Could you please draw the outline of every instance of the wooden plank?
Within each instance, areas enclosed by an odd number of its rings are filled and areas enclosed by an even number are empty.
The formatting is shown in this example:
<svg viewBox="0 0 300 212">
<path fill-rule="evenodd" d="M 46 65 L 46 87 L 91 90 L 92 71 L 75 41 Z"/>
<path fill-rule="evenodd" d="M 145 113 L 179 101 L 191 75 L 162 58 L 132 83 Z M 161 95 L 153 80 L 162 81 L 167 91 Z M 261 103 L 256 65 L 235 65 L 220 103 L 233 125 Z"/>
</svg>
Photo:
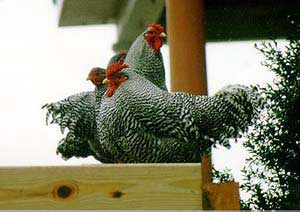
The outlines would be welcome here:
<svg viewBox="0 0 300 212">
<path fill-rule="evenodd" d="M 240 210 L 239 186 L 238 183 L 233 182 L 230 182 L 226 183 L 207 183 L 203 184 L 202 188 L 203 190 L 203 208 L 207 209 L 218 210 Z"/>
<path fill-rule="evenodd" d="M 81 166 L 33 167 L 4 167 L 0 168 L 0 209 L 100 209 L 104 210 L 113 209 L 125 209 L 129 210 L 140 209 L 154 209 L 158 210 L 165 209 L 173 209 L 200 210 L 202 204 L 201 179 L 200 164 L 116 164 L 112 165 Z"/>
</svg>

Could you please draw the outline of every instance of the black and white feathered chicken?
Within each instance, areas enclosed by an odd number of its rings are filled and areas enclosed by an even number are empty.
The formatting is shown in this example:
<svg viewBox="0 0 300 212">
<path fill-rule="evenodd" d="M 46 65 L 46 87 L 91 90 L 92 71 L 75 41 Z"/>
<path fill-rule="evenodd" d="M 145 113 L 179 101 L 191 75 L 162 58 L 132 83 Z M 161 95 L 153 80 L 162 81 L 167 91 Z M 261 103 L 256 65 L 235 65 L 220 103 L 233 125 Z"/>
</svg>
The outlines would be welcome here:
<svg viewBox="0 0 300 212">
<path fill-rule="evenodd" d="M 164 67 L 162 53 L 161 55 L 160 48 L 162 47 L 163 43 L 162 39 L 167 36 L 165 35 L 163 26 L 156 24 L 150 24 L 147 28 L 143 33 L 141 33 L 133 43 L 130 48 L 125 59 L 124 63 L 133 69 L 134 72 L 142 76 L 153 83 L 160 88 L 164 90 L 167 90 L 165 79 L 165 71 Z"/>
<path fill-rule="evenodd" d="M 52 116 L 52 123 L 57 123 L 61 128 L 63 132 L 66 127 L 69 131 L 64 139 L 62 139 L 57 149 L 57 153 L 59 153 L 66 159 L 74 156 L 77 157 L 86 157 L 95 154 L 89 147 L 90 139 L 96 137 L 95 122 L 92 122 L 96 119 L 95 112 L 100 108 L 95 104 L 96 92 L 97 91 L 98 100 L 96 102 L 100 103 L 102 94 L 106 91 L 106 86 L 102 84 L 102 76 L 105 71 L 99 68 L 93 68 L 89 75 L 89 79 L 96 85 L 95 91 L 79 93 L 62 100 L 55 103 L 47 104 L 43 107 L 48 109 L 47 117 Z M 155 24 L 151 24 L 147 28 L 135 41 L 127 54 L 122 52 L 112 57 L 109 62 L 107 67 L 113 63 L 119 61 L 123 63 L 126 59 L 126 63 L 133 67 L 137 73 L 151 81 L 159 87 L 165 90 L 167 90 L 165 82 L 165 72 L 162 55 L 161 54 L 160 49 L 163 44 L 162 39 L 166 36 L 161 25 Z M 109 161 L 109 156 L 107 156 L 105 161 Z"/>
<path fill-rule="evenodd" d="M 158 87 L 153 83 L 137 73 L 135 69 L 129 68 L 126 64 L 114 63 L 106 70 L 106 79 L 102 82 L 108 84 L 108 91 L 100 103 L 100 112 L 97 117 L 97 132 L 100 140 L 92 143 L 93 148 L 97 154 L 101 149 L 101 154 L 113 155 L 115 162 L 121 161 L 126 163 L 131 162 L 192 162 L 196 159 L 195 154 L 200 149 L 201 152 L 205 151 L 211 145 L 216 143 L 223 144 L 228 142 L 228 138 L 237 136 L 239 132 L 245 130 L 255 115 L 259 100 L 254 91 L 245 86 L 239 85 L 229 86 L 224 88 L 212 97 L 202 96 L 197 96 L 184 93 L 170 93 Z M 110 85 L 113 85 L 114 91 L 109 91 Z"/>
<path fill-rule="evenodd" d="M 62 155 L 63 159 L 68 159 L 72 157 L 84 157 L 93 156 L 100 160 L 107 162 L 112 162 L 102 158 L 98 158 L 90 147 L 91 140 L 97 139 L 95 134 L 96 130 L 96 115 L 99 108 L 96 103 L 101 101 L 101 99 L 107 88 L 107 86 L 102 84 L 102 82 L 105 77 L 105 69 L 97 67 L 92 68 L 87 78 L 89 80 L 95 85 L 95 90 L 76 94 L 54 103 L 46 104 L 42 107 L 48 110 L 46 117 L 47 124 L 51 117 L 51 122 L 59 125 L 63 134 L 67 127 L 68 131 L 66 135 L 59 143 L 57 149 L 57 153 Z M 113 63 L 119 61 L 123 62 L 126 56 L 124 51 L 113 56 L 110 60 L 107 66 L 108 67 Z"/>
<path fill-rule="evenodd" d="M 162 44 L 163 30 L 161 26 L 155 24 L 150 26 L 139 36 L 130 49 L 124 63 L 120 62 L 112 63 L 106 71 L 106 78 L 103 83 L 108 84 L 107 88 L 102 85 L 101 89 L 95 90 L 97 93 L 87 107 L 95 110 L 87 116 L 85 106 L 81 106 L 74 110 L 86 117 L 90 116 L 90 124 L 69 124 L 68 126 L 73 127 L 75 138 L 83 141 L 88 138 L 87 142 L 93 155 L 102 162 L 195 162 L 197 158 L 195 152 L 204 152 L 212 145 L 218 143 L 225 145 L 228 143 L 228 138 L 237 136 L 240 131 L 244 131 L 255 116 L 260 99 L 251 88 L 239 85 L 229 86 L 220 91 L 212 97 L 202 96 L 196 96 L 184 93 L 167 93 L 165 83 L 165 76 L 162 58 L 159 50 Z M 88 134 L 80 133 L 82 128 L 93 135 Z M 78 144 L 75 148 L 80 148 Z M 60 125 L 64 126 L 61 121 Z"/>
</svg>

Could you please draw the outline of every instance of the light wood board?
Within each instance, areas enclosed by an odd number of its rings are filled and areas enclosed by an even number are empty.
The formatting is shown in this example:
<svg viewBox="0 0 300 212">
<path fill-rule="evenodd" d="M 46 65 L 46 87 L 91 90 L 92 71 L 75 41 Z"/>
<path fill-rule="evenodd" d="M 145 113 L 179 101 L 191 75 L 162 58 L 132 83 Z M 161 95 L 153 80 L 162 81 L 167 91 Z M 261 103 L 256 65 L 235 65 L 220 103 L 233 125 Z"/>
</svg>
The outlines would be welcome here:
<svg viewBox="0 0 300 212">
<path fill-rule="evenodd" d="M 100 210 L 115 209 L 125 209 L 129 210 L 140 209 L 168 209 L 170 210 L 175 209 L 198 210 L 202 209 L 201 174 L 200 164 L 115 164 L 113 165 L 75 166 L 41 167 L 4 167 L 0 168 L 0 209 L 96 209 Z"/>
</svg>

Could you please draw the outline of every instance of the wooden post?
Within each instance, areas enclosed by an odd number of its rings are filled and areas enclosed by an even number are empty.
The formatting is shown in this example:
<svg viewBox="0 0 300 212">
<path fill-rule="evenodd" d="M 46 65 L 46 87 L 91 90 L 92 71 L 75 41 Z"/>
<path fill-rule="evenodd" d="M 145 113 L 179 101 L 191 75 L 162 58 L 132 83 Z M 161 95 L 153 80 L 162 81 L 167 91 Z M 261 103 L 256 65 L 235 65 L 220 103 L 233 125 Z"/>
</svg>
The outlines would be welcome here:
<svg viewBox="0 0 300 212">
<path fill-rule="evenodd" d="M 207 86 L 205 66 L 205 38 L 204 34 L 205 29 L 204 18 L 204 0 L 188 0 L 184 1 L 178 0 L 167 0 L 167 7 L 168 42 L 170 51 L 171 79 L 171 91 L 184 91 L 192 94 L 205 95 L 207 94 Z M 240 210 L 239 202 L 238 183 L 223 183 L 217 184 L 211 183 L 211 174 L 212 168 L 211 161 L 211 157 L 209 156 L 203 158 L 201 167 L 203 196 L 202 203 L 204 209 Z"/>
<path fill-rule="evenodd" d="M 168 41 L 170 52 L 171 80 L 171 91 L 184 91 L 192 94 L 203 95 L 207 95 L 207 86 L 205 66 L 205 60 L 204 11 L 204 0 L 189 0 L 185 1 L 177 0 L 167 0 L 167 15 L 168 37 Z M 202 178 L 203 182 L 211 182 L 211 157 L 207 157 L 202 160 Z"/>
<path fill-rule="evenodd" d="M 171 91 L 183 91 L 195 94 L 207 94 L 207 87 L 205 67 L 205 48 L 204 25 L 204 5 L 203 0 L 189 0 L 185 1 L 177 0 L 167 0 L 167 15 L 168 37 L 168 42 L 170 50 L 171 80 Z"/>
</svg>

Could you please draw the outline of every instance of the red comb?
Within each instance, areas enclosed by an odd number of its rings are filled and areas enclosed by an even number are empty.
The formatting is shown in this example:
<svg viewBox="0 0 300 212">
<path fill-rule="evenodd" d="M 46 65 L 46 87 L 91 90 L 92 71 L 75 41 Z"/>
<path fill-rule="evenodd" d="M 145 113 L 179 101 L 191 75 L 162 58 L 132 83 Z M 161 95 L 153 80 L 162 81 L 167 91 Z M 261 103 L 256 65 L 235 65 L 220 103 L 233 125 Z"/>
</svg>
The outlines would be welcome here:
<svg viewBox="0 0 300 212">
<path fill-rule="evenodd" d="M 124 63 L 121 61 L 117 62 L 116 62 L 110 65 L 107 70 L 106 73 L 106 77 L 108 77 L 112 76 L 118 72 L 125 68 L 126 68 L 130 67 L 126 64 L 122 64 Z"/>
<path fill-rule="evenodd" d="M 154 28 L 155 29 L 160 33 L 164 31 L 164 27 L 162 25 L 158 24 L 152 24 L 148 25 L 148 28 Z"/>
</svg>

